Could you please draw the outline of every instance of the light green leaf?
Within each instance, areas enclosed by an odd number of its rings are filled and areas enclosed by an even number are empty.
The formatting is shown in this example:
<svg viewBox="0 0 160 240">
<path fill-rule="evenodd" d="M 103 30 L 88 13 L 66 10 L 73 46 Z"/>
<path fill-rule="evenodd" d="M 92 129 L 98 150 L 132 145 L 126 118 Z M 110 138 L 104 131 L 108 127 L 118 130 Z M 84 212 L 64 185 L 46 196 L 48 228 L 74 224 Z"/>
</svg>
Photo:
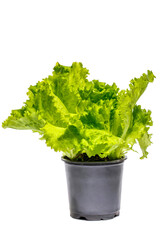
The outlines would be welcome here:
<svg viewBox="0 0 160 240">
<path fill-rule="evenodd" d="M 125 91 L 123 90 L 119 92 L 118 96 L 117 107 L 115 108 L 113 121 L 111 125 L 112 125 L 112 133 L 117 136 L 121 137 L 124 139 L 129 128 L 132 120 L 132 112 L 134 107 L 136 103 L 147 87 L 149 82 L 153 82 L 155 77 L 152 72 L 148 70 L 147 74 L 143 74 L 140 78 L 134 78 L 131 82 L 129 86 L 130 86 L 130 89 Z"/>
</svg>

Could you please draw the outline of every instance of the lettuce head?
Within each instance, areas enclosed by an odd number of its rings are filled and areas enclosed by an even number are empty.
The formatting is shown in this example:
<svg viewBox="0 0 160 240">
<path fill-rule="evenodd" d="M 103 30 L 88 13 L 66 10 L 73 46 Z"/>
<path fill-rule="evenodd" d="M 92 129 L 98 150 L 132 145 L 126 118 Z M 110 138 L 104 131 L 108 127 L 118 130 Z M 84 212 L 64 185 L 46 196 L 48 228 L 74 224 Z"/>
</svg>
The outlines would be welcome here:
<svg viewBox="0 0 160 240">
<path fill-rule="evenodd" d="M 71 67 L 61 65 L 57 63 L 51 75 L 39 82 L 34 86 L 30 86 L 27 93 L 28 98 L 21 109 L 12 110 L 11 115 L 2 124 L 3 128 L 11 128 L 23 130 L 30 130 L 37 132 L 41 135 L 40 139 L 45 140 L 47 145 L 56 151 L 60 151 L 65 156 L 71 159 L 75 159 L 84 153 L 89 158 L 96 156 L 110 160 L 123 158 L 128 150 L 133 150 L 133 144 L 138 143 L 142 151 L 141 159 L 148 156 L 147 148 L 151 143 L 151 136 L 148 132 L 153 123 L 151 117 L 151 110 L 142 109 L 140 105 L 137 105 L 137 101 L 144 92 L 150 82 L 153 82 L 155 77 L 152 71 L 148 71 L 138 78 L 131 79 L 128 90 L 120 90 L 115 83 L 111 85 L 96 80 L 90 81 L 87 78 L 89 71 L 80 63 L 74 62 Z"/>
</svg>

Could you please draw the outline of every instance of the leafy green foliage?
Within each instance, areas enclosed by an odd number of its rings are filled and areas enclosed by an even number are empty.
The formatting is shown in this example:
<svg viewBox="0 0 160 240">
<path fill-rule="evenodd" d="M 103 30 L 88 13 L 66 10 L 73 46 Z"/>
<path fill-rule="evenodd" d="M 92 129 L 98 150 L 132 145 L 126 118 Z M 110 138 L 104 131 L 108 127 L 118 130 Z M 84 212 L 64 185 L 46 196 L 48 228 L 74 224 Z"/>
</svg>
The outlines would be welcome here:
<svg viewBox="0 0 160 240">
<path fill-rule="evenodd" d="M 81 63 L 74 62 L 71 67 L 63 66 L 57 63 L 51 76 L 39 82 L 34 86 L 30 86 L 27 94 L 28 98 L 23 107 L 17 110 L 13 110 L 7 120 L 1 125 L 5 128 L 28 129 L 41 134 L 41 139 L 45 140 L 47 145 L 57 151 L 62 151 L 64 155 L 72 159 L 84 154 L 90 158 L 94 156 L 111 160 L 123 157 L 128 150 L 133 149 L 133 145 L 138 141 L 143 154 L 142 158 L 147 157 L 147 148 L 151 143 L 151 134 L 148 133 L 149 128 L 152 124 L 151 115 L 151 111 L 147 111 L 136 104 L 138 100 L 147 87 L 149 82 L 153 82 L 155 77 L 151 70 L 144 74 L 139 78 L 135 78 L 130 82 L 129 89 L 120 91 L 114 82 L 111 86 L 98 80 L 88 81 L 87 76 L 89 73 L 87 69 L 83 67 Z"/>
</svg>

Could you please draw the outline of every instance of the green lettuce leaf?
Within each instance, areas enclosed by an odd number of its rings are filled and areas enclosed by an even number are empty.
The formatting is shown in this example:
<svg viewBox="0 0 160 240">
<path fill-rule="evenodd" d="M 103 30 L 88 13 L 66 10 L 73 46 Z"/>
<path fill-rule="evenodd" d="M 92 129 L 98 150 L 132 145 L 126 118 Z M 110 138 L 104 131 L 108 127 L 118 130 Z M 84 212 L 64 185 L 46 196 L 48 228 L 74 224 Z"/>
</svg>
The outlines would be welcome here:
<svg viewBox="0 0 160 240">
<path fill-rule="evenodd" d="M 40 133 L 41 133 L 41 131 L 40 129 L 45 125 L 45 121 L 39 116 L 38 116 L 34 110 L 32 111 L 27 110 L 26 107 L 22 107 L 22 109 L 14 110 L 12 110 L 11 114 L 8 118 L 8 119 L 3 122 L 2 125 L 3 128 L 10 128 L 22 130 L 31 130 L 36 131 Z"/>
<path fill-rule="evenodd" d="M 148 70 L 147 74 L 143 74 L 140 78 L 135 78 L 130 81 L 130 88 L 125 91 L 125 90 L 120 91 L 118 95 L 117 107 L 115 109 L 112 124 L 112 133 L 124 139 L 129 128 L 132 120 L 132 115 L 133 109 L 136 103 L 147 87 L 149 83 L 149 82 L 153 82 L 155 77 L 152 72 Z"/>
<path fill-rule="evenodd" d="M 140 147 L 142 151 L 143 155 L 141 158 L 147 157 L 148 153 L 146 150 L 151 143 L 151 134 L 148 133 L 149 128 L 153 125 L 153 122 L 151 118 L 151 112 L 150 110 L 146 111 L 145 109 L 141 109 L 141 107 L 139 104 L 137 107 L 137 104 L 134 108 L 133 113 L 133 119 L 130 127 L 126 135 L 126 140 L 125 138 L 126 144 L 130 144 L 131 148 L 133 147 L 133 146 L 137 139 L 138 140 Z"/>
</svg>

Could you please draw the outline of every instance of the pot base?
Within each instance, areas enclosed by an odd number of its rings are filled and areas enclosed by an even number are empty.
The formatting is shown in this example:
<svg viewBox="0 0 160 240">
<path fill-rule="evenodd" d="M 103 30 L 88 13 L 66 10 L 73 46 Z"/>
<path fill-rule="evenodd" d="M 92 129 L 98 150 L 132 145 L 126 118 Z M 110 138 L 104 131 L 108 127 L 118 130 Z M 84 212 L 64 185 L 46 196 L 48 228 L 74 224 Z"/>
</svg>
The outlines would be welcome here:
<svg viewBox="0 0 160 240">
<path fill-rule="evenodd" d="M 72 218 L 83 220 L 93 221 L 102 220 L 106 220 L 113 219 L 115 217 L 119 216 L 120 212 L 118 211 L 111 214 L 101 215 L 88 215 L 77 213 L 71 212 L 70 215 Z"/>
</svg>

